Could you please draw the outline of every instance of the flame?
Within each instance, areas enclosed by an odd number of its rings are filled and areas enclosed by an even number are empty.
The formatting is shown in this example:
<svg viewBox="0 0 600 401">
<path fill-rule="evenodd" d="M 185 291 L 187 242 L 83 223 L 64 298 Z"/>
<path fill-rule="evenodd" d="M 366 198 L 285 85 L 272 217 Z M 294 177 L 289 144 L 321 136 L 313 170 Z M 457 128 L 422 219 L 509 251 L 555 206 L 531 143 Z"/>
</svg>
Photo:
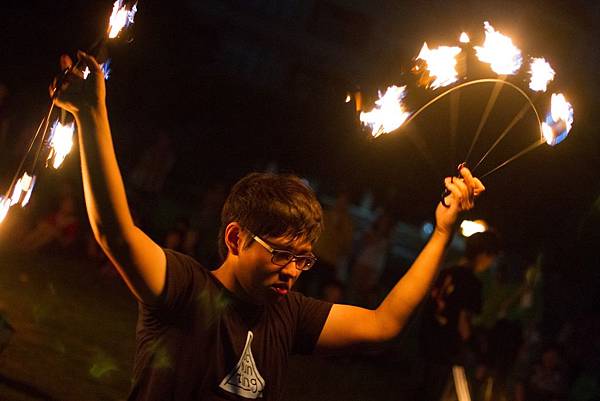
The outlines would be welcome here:
<svg viewBox="0 0 600 401">
<path fill-rule="evenodd" d="M 4 220 L 7 214 L 10 207 L 11 200 L 2 195 L 0 195 L 0 223 Z"/>
<path fill-rule="evenodd" d="M 24 188 L 24 193 L 23 198 L 21 202 L 21 207 L 25 207 L 28 204 L 31 197 L 36 180 L 36 176 L 29 176 L 25 173 L 24 172 L 24 177 L 27 175 L 29 181 L 26 191 Z"/>
<path fill-rule="evenodd" d="M 546 121 L 542 123 L 542 130 L 543 138 L 547 144 L 553 146 L 563 141 L 571 130 L 574 119 L 574 111 L 572 105 L 566 101 L 564 95 L 559 93 L 560 94 L 552 94 L 551 103 L 551 112 L 546 116 Z"/>
<path fill-rule="evenodd" d="M 490 64 L 492 70 L 498 74 L 503 75 L 507 75 L 514 74 L 520 67 L 522 63 L 521 51 L 513 45 L 512 40 L 507 36 L 503 35 L 492 27 L 486 20 L 484 24 L 486 32 L 486 36 L 483 47 L 475 46 L 476 54 L 480 61 Z"/>
<path fill-rule="evenodd" d="M 531 78 L 529 88 L 534 91 L 541 91 L 546 92 L 548 83 L 554 79 L 555 72 L 547 61 L 543 58 L 532 58 L 530 69 Z"/>
<path fill-rule="evenodd" d="M 31 176 L 26 172 L 24 172 L 23 176 L 17 180 L 13 189 L 13 192 L 10 198 L 10 206 L 20 203 L 21 207 L 25 207 L 29 201 L 33 188 L 35 184 L 35 176 Z"/>
<path fill-rule="evenodd" d="M 110 65 L 111 60 L 109 59 L 104 63 L 100 64 L 104 77 L 105 80 L 108 80 L 111 72 Z M 86 66 L 85 70 L 81 73 L 83 73 L 83 78 L 85 81 L 91 72 L 88 66 Z"/>
<path fill-rule="evenodd" d="M 426 86 L 430 86 L 434 89 L 445 86 L 457 81 L 458 77 L 458 73 L 456 69 L 457 63 L 456 57 L 462 50 L 458 47 L 441 46 L 435 49 L 429 49 L 426 42 L 425 42 L 416 60 L 424 60 L 426 64 L 425 68 L 426 68 L 430 77 L 435 79 Z M 418 71 L 419 67 L 414 68 Z"/>
<path fill-rule="evenodd" d="M 391 132 L 401 126 L 410 114 L 403 108 L 402 100 L 405 96 L 405 92 L 406 86 L 399 87 L 391 85 L 383 96 L 379 92 L 379 99 L 375 102 L 376 107 L 368 112 L 361 112 L 360 116 L 360 120 L 364 125 L 368 125 L 372 130 L 373 137 L 377 137 L 382 134 Z"/>
<path fill-rule="evenodd" d="M 137 11 L 137 1 L 129 10 L 126 5 L 123 5 L 124 0 L 116 0 L 113 5 L 113 10 L 109 20 L 108 37 L 112 39 L 117 37 L 122 29 L 125 28 L 134 23 L 134 18 Z"/>
<path fill-rule="evenodd" d="M 461 234 L 465 237 L 469 237 L 476 233 L 484 232 L 488 230 L 488 226 L 486 222 L 482 220 L 478 220 L 472 221 L 468 220 L 464 220 L 460 226 Z"/>
<path fill-rule="evenodd" d="M 64 125 L 62 125 L 57 119 L 52 127 L 49 142 L 51 149 L 47 160 L 53 159 L 53 168 L 58 169 L 71 149 L 73 144 L 73 136 L 75 128 L 74 122 Z"/>
<path fill-rule="evenodd" d="M 460 43 L 469 43 L 470 41 L 470 39 L 467 33 L 466 32 L 462 32 L 459 39 Z"/>
</svg>

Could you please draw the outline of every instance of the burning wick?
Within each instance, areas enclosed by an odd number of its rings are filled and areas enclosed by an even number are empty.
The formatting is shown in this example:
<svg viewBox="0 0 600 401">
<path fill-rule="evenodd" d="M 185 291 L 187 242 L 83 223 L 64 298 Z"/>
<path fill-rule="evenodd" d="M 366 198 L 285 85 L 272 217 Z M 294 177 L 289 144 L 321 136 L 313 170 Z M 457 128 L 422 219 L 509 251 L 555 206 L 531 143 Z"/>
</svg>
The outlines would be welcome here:
<svg viewBox="0 0 600 401">
<path fill-rule="evenodd" d="M 572 105 L 568 102 L 566 100 L 563 94 L 552 94 L 551 103 L 551 111 L 547 116 L 541 127 L 542 128 L 543 138 L 549 146 L 553 146 L 563 141 L 571 130 L 574 118 L 574 113 Z"/>
<path fill-rule="evenodd" d="M 377 137 L 384 133 L 388 133 L 400 127 L 409 116 L 409 112 L 405 111 L 403 106 L 402 101 L 406 94 L 405 90 L 406 86 L 399 87 L 395 86 L 390 86 L 384 95 L 379 94 L 379 99 L 375 102 L 376 107 L 369 112 L 361 112 L 360 116 L 360 120 L 364 125 L 368 125 L 372 130 L 373 137 Z"/>
<path fill-rule="evenodd" d="M 547 61 L 543 58 L 532 58 L 530 69 L 531 78 L 529 88 L 534 91 L 539 91 L 546 92 L 548 83 L 554 79 L 555 72 Z"/>
<path fill-rule="evenodd" d="M 521 67 L 522 61 L 521 51 L 513 45 L 512 40 L 507 36 L 503 35 L 492 27 L 486 20 L 484 23 L 486 35 L 483 47 L 475 46 L 476 54 L 480 61 L 490 64 L 492 70 L 500 75 L 508 75 L 513 74 Z"/>
<path fill-rule="evenodd" d="M 63 126 L 58 120 L 52 125 L 49 141 L 50 150 L 47 161 L 53 160 L 52 167 L 58 169 L 71 149 L 73 144 L 73 134 L 75 129 L 75 125 L 74 121 Z"/>
<path fill-rule="evenodd" d="M 109 20 L 108 37 L 112 39 L 117 37 L 123 28 L 127 28 L 129 26 L 134 23 L 134 18 L 137 11 L 137 2 L 129 9 L 123 5 L 123 0 L 116 0 L 113 5 L 113 10 Z"/>
</svg>

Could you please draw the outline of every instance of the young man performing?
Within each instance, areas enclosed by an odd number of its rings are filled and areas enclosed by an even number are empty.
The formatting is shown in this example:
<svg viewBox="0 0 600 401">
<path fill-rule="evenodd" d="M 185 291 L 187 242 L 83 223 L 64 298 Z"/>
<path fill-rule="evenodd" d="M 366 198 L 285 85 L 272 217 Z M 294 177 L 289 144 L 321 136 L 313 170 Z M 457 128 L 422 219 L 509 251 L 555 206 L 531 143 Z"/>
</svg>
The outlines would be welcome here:
<svg viewBox="0 0 600 401">
<path fill-rule="evenodd" d="M 483 185 L 465 168 L 461 169 L 462 179 L 446 179 L 445 184 L 450 193 L 446 200 L 449 207 L 437 206 L 435 231 L 411 268 L 375 310 L 322 302 L 291 291 L 302 270 L 310 269 L 316 259 L 310 250 L 321 232 L 322 212 L 314 193 L 296 177 L 253 173 L 236 183 L 223 207 L 220 240 L 223 263 L 216 271 L 209 272 L 190 257 L 163 249 L 133 224 L 121 176 L 114 152 L 107 115 L 104 80 L 99 66 L 92 57 L 79 53 L 83 66 L 88 66 L 91 72 L 85 81 L 78 70 L 73 69 L 60 89 L 56 104 L 72 113 L 77 121 L 84 191 L 88 215 L 96 239 L 114 264 L 139 303 L 139 314 L 133 387 L 128 400 L 245 400 L 250 399 L 281 400 L 288 354 L 318 351 L 389 340 L 400 332 L 413 310 L 425 296 L 441 262 L 458 214 L 473 207 L 474 198 L 484 190 Z M 65 56 L 60 59 L 63 68 L 71 68 L 71 60 Z"/>
</svg>

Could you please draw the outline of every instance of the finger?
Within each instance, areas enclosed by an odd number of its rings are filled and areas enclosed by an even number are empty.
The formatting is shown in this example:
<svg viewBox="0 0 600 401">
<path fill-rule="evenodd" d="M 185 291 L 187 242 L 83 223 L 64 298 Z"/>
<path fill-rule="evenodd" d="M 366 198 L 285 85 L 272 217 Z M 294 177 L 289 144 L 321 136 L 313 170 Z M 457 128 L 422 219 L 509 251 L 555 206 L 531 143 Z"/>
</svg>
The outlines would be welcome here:
<svg viewBox="0 0 600 401">
<path fill-rule="evenodd" d="M 476 197 L 478 196 L 486 190 L 485 186 L 482 183 L 478 178 L 474 178 L 475 185 L 474 194 Z"/>
<path fill-rule="evenodd" d="M 452 193 L 452 197 L 456 200 L 453 201 L 459 205 L 459 210 L 470 210 L 474 205 L 470 202 L 468 192 L 466 189 L 466 185 L 459 179 L 454 178 L 449 181 L 450 182 L 446 181 L 446 188 Z"/>
<path fill-rule="evenodd" d="M 472 193 L 468 186 L 463 179 L 458 178 L 454 178 L 452 182 L 461 192 L 462 198 L 461 204 L 464 210 L 472 208 L 473 204 L 472 203 L 474 198 Z"/>
<path fill-rule="evenodd" d="M 64 54 L 60 56 L 60 60 L 59 62 L 61 70 L 65 70 L 71 68 L 72 64 L 72 60 L 69 55 L 65 54 Z"/>
<path fill-rule="evenodd" d="M 80 50 L 77 54 L 78 60 L 79 60 L 85 65 L 89 68 L 91 73 L 96 73 L 101 72 L 102 69 L 93 56 L 89 55 L 86 53 Z"/>
<path fill-rule="evenodd" d="M 474 191 L 476 187 L 476 184 L 472 175 L 472 174 L 469 169 L 463 166 L 460 170 L 459 172 L 466 184 L 468 189 L 469 195 L 471 198 L 474 194 Z"/>
<path fill-rule="evenodd" d="M 456 180 L 452 178 L 445 178 L 445 188 L 451 193 L 445 198 L 447 205 L 448 203 L 451 207 L 453 206 L 460 205 L 460 208 L 463 208 L 462 203 L 463 205 L 463 193 L 454 182 Z"/>
</svg>

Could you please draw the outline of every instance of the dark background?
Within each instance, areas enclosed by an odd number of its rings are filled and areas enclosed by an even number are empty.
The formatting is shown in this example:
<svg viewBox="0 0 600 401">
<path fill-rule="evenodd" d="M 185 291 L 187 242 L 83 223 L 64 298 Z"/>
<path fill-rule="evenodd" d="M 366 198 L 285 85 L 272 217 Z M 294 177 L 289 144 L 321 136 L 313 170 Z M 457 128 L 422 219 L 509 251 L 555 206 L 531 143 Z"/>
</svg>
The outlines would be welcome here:
<svg viewBox="0 0 600 401">
<path fill-rule="evenodd" d="M 361 88 L 369 109 L 378 91 L 393 83 L 409 85 L 409 101 L 413 110 L 433 96 L 414 86 L 415 78 L 408 71 L 424 40 L 431 46 L 453 44 L 462 30 L 469 32 L 474 43 L 481 43 L 484 19 L 511 37 L 525 56 L 546 56 L 558 73 L 547 94 L 535 98 L 539 111 L 545 114 L 551 91 L 564 92 L 575 108 L 575 123 L 570 136 L 556 147 L 540 147 L 484 180 L 488 190 L 469 217 L 487 219 L 502 235 L 508 247 L 526 254 L 545 253 L 550 280 L 565 291 L 555 305 L 568 308 L 597 304 L 595 289 L 600 280 L 597 271 L 600 159 L 597 106 L 599 49 L 598 45 L 600 6 L 595 1 L 465 1 L 373 2 L 320 0 L 228 1 L 140 2 L 132 43 L 111 45 L 112 76 L 108 82 L 108 105 L 118 155 L 124 171 L 131 167 L 140 151 L 151 144 L 161 130 L 172 136 L 178 159 L 165 190 L 170 195 L 184 197 L 217 182 L 230 183 L 251 169 L 264 169 L 269 163 L 309 178 L 321 193 L 333 194 L 341 185 L 351 188 L 356 203 L 368 189 L 373 191 L 376 203 L 391 207 L 399 219 L 417 225 L 430 218 L 441 189 L 441 181 L 465 155 L 492 88 L 484 85 L 460 92 L 457 139 L 451 140 L 449 102 L 438 103 L 407 127 L 373 141 L 359 125 L 352 104 L 343 103 L 347 92 Z M 9 151 L 19 136 L 30 136 L 47 106 L 47 85 L 58 71 L 58 55 L 88 47 L 105 27 L 112 6 L 109 1 L 56 1 L 52 2 L 2 2 L 0 79 L 10 90 L 11 136 L 1 151 L 3 187 L 14 172 L 18 155 Z M 480 156 L 523 105 L 523 99 L 503 89 L 473 154 Z M 509 158 L 537 138 L 535 120 L 530 112 L 514 129 L 479 173 Z M 468 79 L 494 75 L 471 60 Z M 76 156 L 70 156 L 63 174 L 78 177 Z M 525 74 L 508 79 L 525 89 Z"/>
</svg>

